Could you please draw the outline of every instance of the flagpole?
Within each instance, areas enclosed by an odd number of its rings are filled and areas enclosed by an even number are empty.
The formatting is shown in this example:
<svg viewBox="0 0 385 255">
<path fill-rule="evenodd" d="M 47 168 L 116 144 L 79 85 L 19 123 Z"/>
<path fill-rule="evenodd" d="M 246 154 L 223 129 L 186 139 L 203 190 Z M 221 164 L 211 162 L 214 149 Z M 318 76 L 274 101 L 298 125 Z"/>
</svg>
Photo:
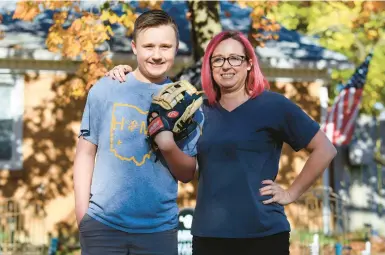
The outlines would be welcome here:
<svg viewBox="0 0 385 255">
<path fill-rule="evenodd" d="M 326 236 L 330 234 L 330 199 L 329 195 L 330 183 L 329 168 L 326 168 L 324 172 L 323 171 L 322 181 L 323 185 L 322 200 L 322 208 L 323 228 L 323 232 Z M 328 90 L 327 85 L 325 85 L 323 81 L 321 84 L 320 91 L 320 108 L 321 106 L 320 113 L 320 119 L 321 125 L 324 125 L 326 121 L 328 105 L 329 98 L 328 95 Z"/>
<path fill-rule="evenodd" d="M 340 89 L 338 94 L 334 100 L 333 106 L 330 111 L 327 111 L 327 107 L 328 95 L 326 86 L 321 87 L 320 93 L 321 115 L 321 122 L 323 130 L 334 145 L 343 146 L 349 145 L 351 141 L 354 131 L 354 126 L 358 113 L 364 87 L 366 81 L 370 63 L 373 56 L 373 48 L 365 59 L 355 70 L 353 74 L 345 84 Z M 336 192 L 339 196 L 341 188 L 339 184 L 341 176 L 339 175 L 337 180 L 336 171 L 334 167 L 335 162 L 328 166 L 332 166 L 333 171 L 330 173 L 330 169 L 326 169 L 323 174 L 323 218 L 324 234 L 330 234 L 330 216 L 330 201 L 329 192 L 331 191 L 330 186 L 330 174 L 333 177 L 333 186 Z M 337 222 L 338 232 L 342 226 L 341 222 Z M 341 156 L 337 156 L 335 159 L 341 160 Z M 335 208 L 340 211 L 339 205 Z"/>
</svg>

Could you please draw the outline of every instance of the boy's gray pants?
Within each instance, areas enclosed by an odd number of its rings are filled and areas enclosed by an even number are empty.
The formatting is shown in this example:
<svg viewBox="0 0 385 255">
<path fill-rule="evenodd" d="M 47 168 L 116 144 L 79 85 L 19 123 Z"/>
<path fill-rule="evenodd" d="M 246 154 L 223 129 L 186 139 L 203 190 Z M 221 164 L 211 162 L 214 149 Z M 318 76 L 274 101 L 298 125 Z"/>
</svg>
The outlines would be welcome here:
<svg viewBox="0 0 385 255">
<path fill-rule="evenodd" d="M 154 233 L 127 233 L 108 226 L 94 219 L 87 214 L 82 219 L 79 225 L 81 252 L 82 255 L 157 255 L 178 255 L 177 246 L 177 229 Z"/>
</svg>

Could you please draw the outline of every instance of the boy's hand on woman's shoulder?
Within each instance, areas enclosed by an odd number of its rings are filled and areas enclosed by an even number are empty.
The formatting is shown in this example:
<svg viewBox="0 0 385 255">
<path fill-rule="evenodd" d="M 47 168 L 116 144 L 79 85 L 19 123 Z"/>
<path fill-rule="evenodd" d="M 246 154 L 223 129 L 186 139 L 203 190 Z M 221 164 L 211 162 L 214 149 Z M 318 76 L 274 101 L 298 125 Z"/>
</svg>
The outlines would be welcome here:
<svg viewBox="0 0 385 255">
<path fill-rule="evenodd" d="M 125 82 L 126 80 L 126 74 L 132 72 L 133 70 L 131 66 L 127 65 L 120 65 L 116 66 L 105 74 L 105 76 L 110 77 L 114 80 L 116 79 L 117 80 L 120 82 Z"/>
</svg>

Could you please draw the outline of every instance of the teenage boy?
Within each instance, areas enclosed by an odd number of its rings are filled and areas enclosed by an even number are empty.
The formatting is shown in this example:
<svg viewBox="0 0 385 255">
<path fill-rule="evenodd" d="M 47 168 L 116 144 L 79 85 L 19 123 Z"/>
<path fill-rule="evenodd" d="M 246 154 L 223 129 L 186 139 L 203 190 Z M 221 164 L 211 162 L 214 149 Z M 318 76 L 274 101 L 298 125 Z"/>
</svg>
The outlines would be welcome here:
<svg viewBox="0 0 385 255">
<path fill-rule="evenodd" d="M 132 49 L 137 59 L 138 68 L 127 75 L 124 84 L 106 77 L 100 79 L 89 91 L 81 125 L 74 165 L 74 181 L 77 223 L 79 227 L 82 255 L 114 254 L 145 255 L 177 255 L 177 249 L 177 181 L 188 182 L 193 178 L 196 164 L 195 159 L 190 157 L 196 154 L 196 142 L 199 135 L 198 131 L 180 143 L 175 144 L 171 132 L 161 132 L 154 138 L 162 154 L 161 160 L 156 161 L 154 153 L 150 149 L 146 141 L 146 117 L 153 96 L 164 84 L 171 83 L 166 74 L 173 65 L 178 46 L 178 29 L 172 18 L 164 11 L 156 10 L 143 13 L 136 20 L 133 34 Z M 172 162 L 175 155 L 187 158 L 183 164 Z"/>
</svg>

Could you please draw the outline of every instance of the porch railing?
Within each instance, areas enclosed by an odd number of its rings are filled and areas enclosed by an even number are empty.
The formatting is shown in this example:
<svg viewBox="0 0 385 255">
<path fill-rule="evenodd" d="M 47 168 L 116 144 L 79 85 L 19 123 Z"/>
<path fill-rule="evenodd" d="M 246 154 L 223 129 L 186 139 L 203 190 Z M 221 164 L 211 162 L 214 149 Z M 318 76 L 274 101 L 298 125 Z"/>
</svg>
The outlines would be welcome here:
<svg viewBox="0 0 385 255">
<path fill-rule="evenodd" d="M 46 253 L 48 240 L 44 240 L 45 232 L 44 217 L 39 215 L 39 214 L 26 217 L 19 203 L 13 199 L 7 199 L 3 200 L 0 200 L 0 255 L 40 255 Z"/>
</svg>

